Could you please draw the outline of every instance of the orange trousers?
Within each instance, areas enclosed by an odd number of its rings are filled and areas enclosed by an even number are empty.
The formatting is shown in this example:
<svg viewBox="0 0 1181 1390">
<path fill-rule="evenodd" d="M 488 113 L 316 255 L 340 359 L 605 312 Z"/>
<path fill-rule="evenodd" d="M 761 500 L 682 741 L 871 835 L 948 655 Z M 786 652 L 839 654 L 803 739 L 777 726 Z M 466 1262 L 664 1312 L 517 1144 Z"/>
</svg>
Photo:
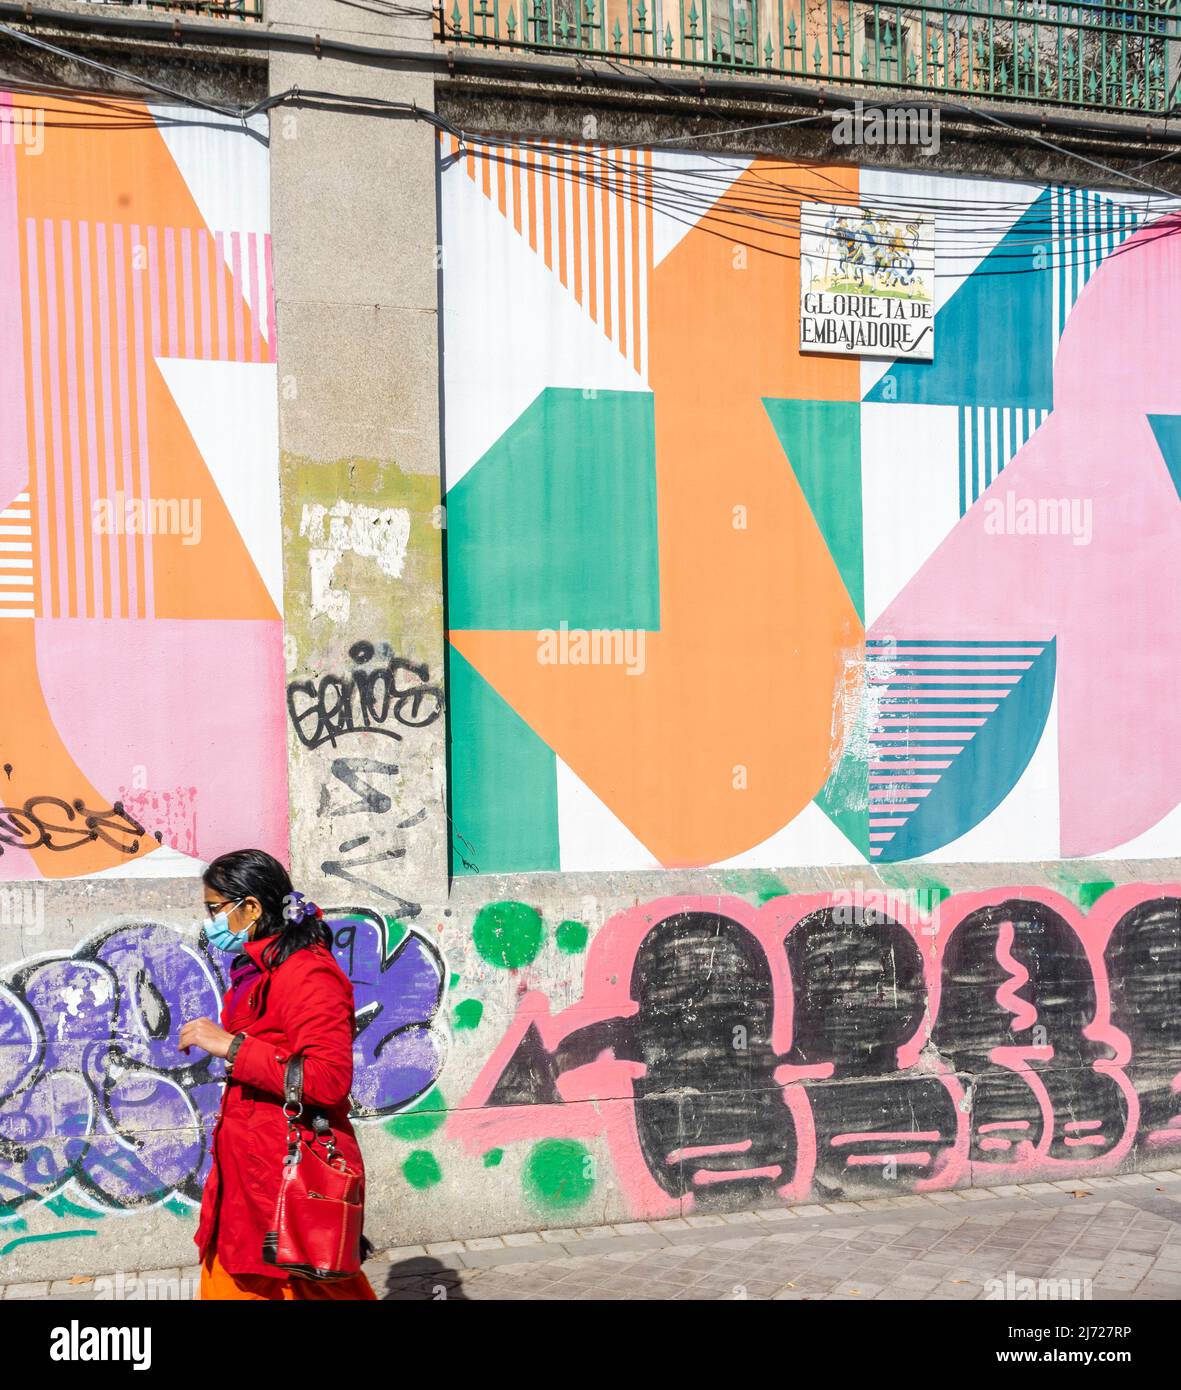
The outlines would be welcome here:
<svg viewBox="0 0 1181 1390">
<path fill-rule="evenodd" d="M 220 1264 L 215 1251 L 209 1250 L 201 1269 L 200 1296 L 201 1301 L 231 1300 L 300 1301 L 340 1300 L 376 1300 L 376 1295 L 364 1273 L 345 1279 L 324 1281 L 299 1277 L 279 1278 L 249 1274 L 231 1274 Z"/>
</svg>

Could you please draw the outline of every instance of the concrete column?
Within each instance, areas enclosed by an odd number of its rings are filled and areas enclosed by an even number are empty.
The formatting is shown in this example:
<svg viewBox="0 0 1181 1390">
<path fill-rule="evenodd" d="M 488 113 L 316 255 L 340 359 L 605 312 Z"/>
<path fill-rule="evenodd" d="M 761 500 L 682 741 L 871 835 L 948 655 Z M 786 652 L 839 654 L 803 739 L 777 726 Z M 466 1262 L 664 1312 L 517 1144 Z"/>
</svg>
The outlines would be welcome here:
<svg viewBox="0 0 1181 1390">
<path fill-rule="evenodd" d="M 410 922 L 424 901 L 442 902 L 447 890 L 445 718 L 442 709 L 444 639 L 441 530 L 435 133 L 424 121 L 330 109 L 310 95 L 271 111 L 271 188 L 277 310 L 279 415 L 284 529 L 292 871 L 296 884 L 326 905 L 365 904 Z M 273 95 L 290 89 L 433 105 L 433 79 L 406 66 L 275 51 L 269 72 Z M 431 45 L 429 18 L 392 18 L 326 0 L 270 0 L 269 27 L 383 49 L 426 49 Z"/>
</svg>

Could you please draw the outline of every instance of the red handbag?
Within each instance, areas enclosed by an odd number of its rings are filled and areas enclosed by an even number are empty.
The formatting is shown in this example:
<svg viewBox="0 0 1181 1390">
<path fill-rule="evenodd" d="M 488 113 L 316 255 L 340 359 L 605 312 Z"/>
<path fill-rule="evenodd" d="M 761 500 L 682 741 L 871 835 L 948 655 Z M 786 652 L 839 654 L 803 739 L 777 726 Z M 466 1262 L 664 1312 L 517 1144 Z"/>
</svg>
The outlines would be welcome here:
<svg viewBox="0 0 1181 1390">
<path fill-rule="evenodd" d="M 288 1140 L 273 1221 L 263 1240 L 262 1260 L 299 1277 L 326 1280 L 346 1278 L 360 1273 L 363 1256 L 363 1202 L 361 1173 L 349 1167 L 345 1159 L 337 1153 L 329 1119 L 319 1113 L 312 1116 L 313 1138 L 301 1141 L 297 1120 L 303 1114 L 303 1056 L 290 1057 L 285 1074 L 284 1114 L 288 1123 Z M 322 1142 L 325 1153 L 317 1151 Z"/>
</svg>

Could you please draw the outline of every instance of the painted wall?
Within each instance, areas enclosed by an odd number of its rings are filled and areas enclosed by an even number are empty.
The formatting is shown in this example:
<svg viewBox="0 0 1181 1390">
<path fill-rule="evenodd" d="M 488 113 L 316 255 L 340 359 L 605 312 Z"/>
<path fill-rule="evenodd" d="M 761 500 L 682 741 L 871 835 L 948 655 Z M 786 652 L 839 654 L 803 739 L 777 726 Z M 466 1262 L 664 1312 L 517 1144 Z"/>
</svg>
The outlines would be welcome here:
<svg viewBox="0 0 1181 1390">
<path fill-rule="evenodd" d="M 1181 822 L 1181 711 L 1158 693 L 1177 681 L 1181 615 L 1155 598 L 1181 581 L 1181 357 L 1172 331 L 1181 303 L 1177 204 L 1161 199 L 1050 186 L 593 146 L 446 144 L 441 147 L 446 456 L 454 840 L 456 872 L 1035 860 L 1169 855 Z M 800 200 L 926 211 L 936 217 L 935 361 L 856 360 L 798 353 Z"/>
<path fill-rule="evenodd" d="M 0 357 L 0 655 L 7 691 L 1 727 L 0 880 L 191 874 L 201 859 L 250 841 L 286 857 L 287 821 L 282 686 L 282 587 L 266 121 L 241 126 L 189 110 L 125 103 L 117 112 L 67 100 L 43 102 L 0 94 Z M 250 793 L 243 796 L 241 768 L 250 768 Z"/>
<path fill-rule="evenodd" d="M 249 842 L 289 857 L 298 884 L 327 906 L 358 1003 L 354 1112 L 370 1172 L 369 1233 L 382 1245 L 682 1213 L 1167 1166 L 1176 1162 L 1181 888 L 1172 854 L 1178 792 L 1171 608 L 1153 600 L 1177 576 L 1177 242 L 1161 202 L 1043 187 L 603 149 L 458 152 L 419 126 L 284 109 L 262 134 L 148 108 L 96 122 L 65 105 L 36 156 L 0 139 L 0 333 L 17 370 L 0 375 L 0 656 L 15 673 L 0 730 L 0 1279 L 187 1263 L 220 1086 L 220 1067 L 176 1053 L 179 1021 L 215 1011 L 223 977 L 198 937 L 200 861 Z M 800 358 L 791 205 L 871 194 L 939 206 L 942 275 L 933 367 Z M 391 74 L 282 56 L 271 81 L 390 96 Z M 149 500 L 170 530 L 98 529 L 95 502 Z M 1066 500 L 1064 532 L 1022 530 L 1023 503 Z M 964 228 L 947 201 L 980 203 Z"/>
</svg>

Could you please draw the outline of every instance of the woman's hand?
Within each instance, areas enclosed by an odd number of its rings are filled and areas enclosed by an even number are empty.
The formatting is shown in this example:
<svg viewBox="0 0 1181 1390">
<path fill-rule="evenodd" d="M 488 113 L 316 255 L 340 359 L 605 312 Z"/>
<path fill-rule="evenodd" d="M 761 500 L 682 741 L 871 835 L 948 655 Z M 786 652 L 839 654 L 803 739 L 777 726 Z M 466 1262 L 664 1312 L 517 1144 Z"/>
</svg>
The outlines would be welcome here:
<svg viewBox="0 0 1181 1390">
<path fill-rule="evenodd" d="M 179 1038 L 179 1047 L 187 1054 L 190 1048 L 195 1046 L 214 1056 L 224 1058 L 227 1054 L 233 1035 L 208 1018 L 202 1018 L 185 1023 L 181 1028 Z"/>
</svg>

